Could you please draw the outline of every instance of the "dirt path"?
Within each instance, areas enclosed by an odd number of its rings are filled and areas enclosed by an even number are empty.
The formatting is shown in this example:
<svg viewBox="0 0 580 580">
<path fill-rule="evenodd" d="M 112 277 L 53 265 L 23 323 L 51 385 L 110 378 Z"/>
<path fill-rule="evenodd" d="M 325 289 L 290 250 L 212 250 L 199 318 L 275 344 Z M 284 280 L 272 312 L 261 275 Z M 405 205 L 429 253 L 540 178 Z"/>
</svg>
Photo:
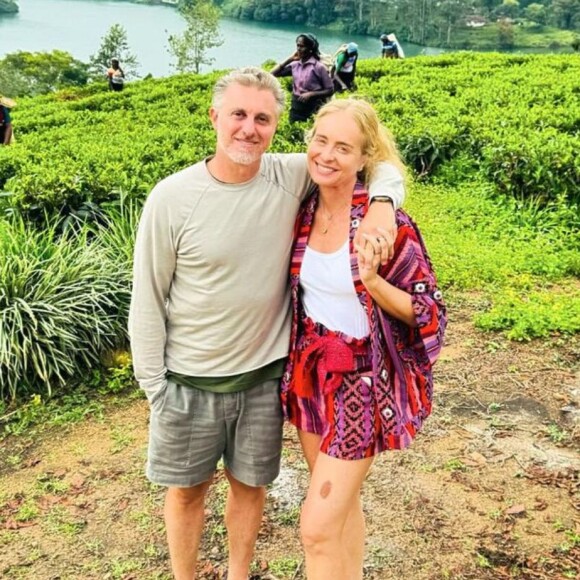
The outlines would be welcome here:
<svg viewBox="0 0 580 580">
<path fill-rule="evenodd" d="M 376 462 L 365 486 L 364 503 L 368 524 L 366 579 L 422 579 L 580 578 L 580 385 L 578 365 L 579 339 L 563 338 L 541 343 L 523 344 L 506 343 L 500 336 L 475 334 L 466 311 L 451 321 L 446 348 L 438 365 L 435 413 L 409 451 L 382 455 Z M 143 475 L 147 429 L 147 405 L 141 400 L 106 412 L 102 420 L 93 419 L 48 434 L 24 448 L 22 436 L 3 441 L 0 456 L 0 577 L 12 579 L 170 579 L 162 522 L 162 490 L 148 484 Z M 297 527 L 299 508 L 306 482 L 305 467 L 292 431 L 287 429 L 282 474 L 270 492 L 256 555 L 254 579 L 303 579 Z M 221 516 L 226 488 L 222 477 L 217 478 L 207 510 L 207 528 L 200 567 L 200 578 L 220 578 L 223 571 L 225 530 Z"/>
</svg>

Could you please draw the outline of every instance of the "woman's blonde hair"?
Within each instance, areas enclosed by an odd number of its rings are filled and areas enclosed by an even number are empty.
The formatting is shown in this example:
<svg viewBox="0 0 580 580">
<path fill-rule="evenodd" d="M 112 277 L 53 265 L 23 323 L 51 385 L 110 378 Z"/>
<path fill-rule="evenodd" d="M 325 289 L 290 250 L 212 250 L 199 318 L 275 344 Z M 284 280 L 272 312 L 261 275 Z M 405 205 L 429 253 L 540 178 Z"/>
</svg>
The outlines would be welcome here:
<svg viewBox="0 0 580 580">
<path fill-rule="evenodd" d="M 381 122 L 376 112 L 371 104 L 361 99 L 353 98 L 346 99 L 334 99 L 321 107 L 315 117 L 313 126 L 307 136 L 307 142 L 315 135 L 318 123 L 323 117 L 336 112 L 348 111 L 357 125 L 363 136 L 362 152 L 368 158 L 363 169 L 359 174 L 366 184 L 370 180 L 379 162 L 388 162 L 397 167 L 405 178 L 406 169 L 399 152 L 393 135 Z"/>
</svg>

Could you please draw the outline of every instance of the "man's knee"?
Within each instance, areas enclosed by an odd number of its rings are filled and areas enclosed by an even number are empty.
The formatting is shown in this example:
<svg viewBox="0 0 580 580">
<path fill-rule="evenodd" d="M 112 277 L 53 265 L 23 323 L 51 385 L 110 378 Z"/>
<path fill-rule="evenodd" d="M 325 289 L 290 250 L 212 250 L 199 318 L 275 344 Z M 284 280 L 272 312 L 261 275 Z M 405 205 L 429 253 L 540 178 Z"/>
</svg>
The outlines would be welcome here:
<svg viewBox="0 0 580 580">
<path fill-rule="evenodd" d="M 247 498 L 248 501 L 260 501 L 265 497 L 266 491 L 265 486 L 251 486 L 239 481 L 226 468 L 225 473 L 229 482 L 232 493 L 236 496 Z"/>
<path fill-rule="evenodd" d="M 205 498 L 210 482 L 208 481 L 196 486 L 183 488 L 179 487 L 169 487 L 167 491 L 167 501 L 185 507 L 192 506 L 204 503 Z"/>
</svg>

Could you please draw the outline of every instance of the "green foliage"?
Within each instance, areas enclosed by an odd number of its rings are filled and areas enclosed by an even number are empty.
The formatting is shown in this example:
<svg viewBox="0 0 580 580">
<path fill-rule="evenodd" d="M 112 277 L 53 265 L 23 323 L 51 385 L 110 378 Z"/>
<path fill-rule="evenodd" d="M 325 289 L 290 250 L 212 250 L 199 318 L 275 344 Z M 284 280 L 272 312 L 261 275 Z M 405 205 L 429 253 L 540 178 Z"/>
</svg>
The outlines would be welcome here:
<svg viewBox="0 0 580 580">
<path fill-rule="evenodd" d="M 90 57 L 90 72 L 95 80 L 105 80 L 106 70 L 110 67 L 112 58 L 118 59 L 123 70 L 127 78 L 137 77 L 138 62 L 136 57 L 130 50 L 128 42 L 127 33 L 124 27 L 117 23 L 112 26 L 101 40 L 101 44 L 97 52 Z"/>
<path fill-rule="evenodd" d="M 126 318 L 130 294 L 126 276 L 118 276 L 118 264 L 112 262 L 104 246 L 98 239 L 90 240 L 85 227 L 66 236 L 57 236 L 55 224 L 42 231 L 31 230 L 21 218 L 0 222 L 0 397 L 14 397 L 27 391 L 44 387 L 50 395 L 53 385 L 81 376 L 85 370 L 98 363 L 101 352 L 124 342 Z"/>
<path fill-rule="evenodd" d="M 564 196 L 569 204 L 578 204 L 580 200 L 580 157 L 576 154 L 580 147 L 580 102 L 579 95 L 580 62 L 570 56 L 507 55 L 462 53 L 437 57 L 416 58 L 405 61 L 362 60 L 357 68 L 357 80 L 360 92 L 372 100 L 394 133 L 408 163 L 420 173 L 430 174 L 445 162 L 467 153 L 493 183 L 503 192 L 521 199 L 540 197 L 544 203 L 554 202 Z"/>
<path fill-rule="evenodd" d="M 0 85 L 4 94 L 14 96 L 32 96 L 50 92 L 67 87 L 82 86 L 86 84 L 88 79 L 87 65 L 73 58 L 69 53 L 57 49 L 50 52 L 39 52 L 35 53 L 20 51 L 8 54 L 0 60 Z"/>
<path fill-rule="evenodd" d="M 580 331 L 580 300 L 578 296 L 578 288 L 573 284 L 568 287 L 557 291 L 552 290 L 536 291 L 524 293 L 507 290 L 495 300 L 494 306 L 490 311 L 477 315 L 475 320 L 476 326 L 484 330 L 502 330 L 507 329 L 507 337 L 514 340 L 528 340 L 532 338 L 546 337 L 555 332 L 566 333 L 576 333 Z"/>
<path fill-rule="evenodd" d="M 215 59 L 208 56 L 208 51 L 212 48 L 222 45 L 224 40 L 219 36 L 219 19 L 222 12 L 208 0 L 196 0 L 195 2 L 185 3 L 180 6 L 180 11 L 186 22 L 186 30 L 181 34 L 170 35 L 168 39 L 169 47 L 168 51 L 176 60 L 174 67 L 179 73 L 190 72 L 200 73 L 202 65 L 211 65 Z"/>
<path fill-rule="evenodd" d="M 13 14 L 18 13 L 19 9 L 18 5 L 15 0 L 0 0 L 0 14 Z"/>
</svg>

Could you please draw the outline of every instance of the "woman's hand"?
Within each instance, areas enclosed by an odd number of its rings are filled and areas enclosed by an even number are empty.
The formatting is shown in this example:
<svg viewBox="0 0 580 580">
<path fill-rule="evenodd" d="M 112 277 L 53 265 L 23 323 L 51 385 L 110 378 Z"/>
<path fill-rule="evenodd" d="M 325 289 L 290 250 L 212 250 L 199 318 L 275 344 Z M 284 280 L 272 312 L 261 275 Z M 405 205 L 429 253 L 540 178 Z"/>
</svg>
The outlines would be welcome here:
<svg viewBox="0 0 580 580">
<path fill-rule="evenodd" d="M 311 92 L 306 92 L 298 96 L 297 99 L 301 102 L 306 102 L 311 99 L 314 95 L 314 93 L 310 91 Z"/>
<path fill-rule="evenodd" d="M 381 236 L 376 237 L 363 233 L 361 237 L 364 241 L 363 245 L 357 244 L 355 241 L 354 246 L 357 252 L 357 259 L 360 278 L 367 290 L 372 291 L 380 278 L 377 273 L 381 260 L 381 256 L 386 239 Z"/>
<path fill-rule="evenodd" d="M 382 255 L 381 262 L 384 265 L 391 259 L 394 253 L 394 245 L 397 235 L 397 231 L 395 211 L 391 203 L 377 202 L 371 204 L 366 215 L 360 223 L 354 238 L 354 243 L 362 246 L 364 243 L 363 234 L 367 234 L 373 237 L 377 237 L 384 238 L 385 242 L 381 244 Z"/>
</svg>

